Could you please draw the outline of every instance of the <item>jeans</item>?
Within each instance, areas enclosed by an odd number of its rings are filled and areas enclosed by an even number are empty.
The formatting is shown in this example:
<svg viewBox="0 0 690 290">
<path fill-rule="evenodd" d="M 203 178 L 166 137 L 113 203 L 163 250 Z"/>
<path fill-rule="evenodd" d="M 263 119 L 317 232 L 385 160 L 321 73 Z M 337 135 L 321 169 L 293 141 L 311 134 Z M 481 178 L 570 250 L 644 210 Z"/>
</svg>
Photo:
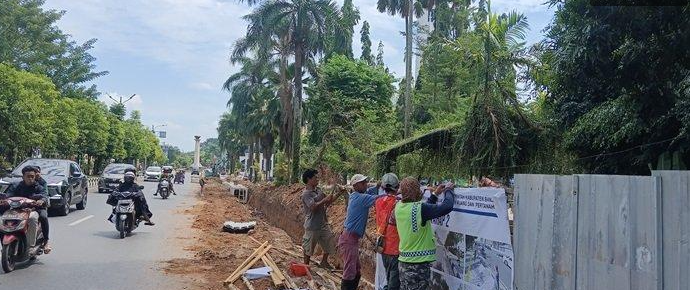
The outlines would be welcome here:
<svg viewBox="0 0 690 290">
<path fill-rule="evenodd" d="M 386 290 L 400 290 L 400 283 L 398 259 L 398 255 L 391 255 L 381 254 L 386 274 L 387 279 L 387 283 Z"/>
<path fill-rule="evenodd" d="M 45 240 L 49 240 L 49 230 L 48 213 L 46 209 L 41 209 L 37 211 L 39 215 L 38 220 L 41 226 L 43 236 Z"/>
</svg>

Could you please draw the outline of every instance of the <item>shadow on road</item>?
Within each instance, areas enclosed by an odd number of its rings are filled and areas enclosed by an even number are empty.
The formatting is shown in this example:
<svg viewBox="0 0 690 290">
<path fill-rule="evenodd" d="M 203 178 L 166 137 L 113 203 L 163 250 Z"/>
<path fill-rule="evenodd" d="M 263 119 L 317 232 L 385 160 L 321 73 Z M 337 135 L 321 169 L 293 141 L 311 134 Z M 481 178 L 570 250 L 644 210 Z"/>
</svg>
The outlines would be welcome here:
<svg viewBox="0 0 690 290">
<path fill-rule="evenodd" d="M 102 231 L 94 232 L 93 235 L 94 236 L 118 240 L 120 239 L 119 234 L 119 232 L 118 232 L 113 229 L 112 231 Z M 133 232 L 126 237 L 130 238 L 138 236 L 145 236 L 149 234 L 150 233 L 144 232 L 137 232 L 135 231 Z"/>
<path fill-rule="evenodd" d="M 31 267 L 43 266 L 45 264 L 40 261 L 40 258 L 37 259 L 33 261 L 29 261 L 21 263 L 16 264 L 14 272 L 15 271 L 21 270 Z M 0 269 L 0 276 L 5 275 L 9 274 L 7 273 L 6 273 Z"/>
</svg>

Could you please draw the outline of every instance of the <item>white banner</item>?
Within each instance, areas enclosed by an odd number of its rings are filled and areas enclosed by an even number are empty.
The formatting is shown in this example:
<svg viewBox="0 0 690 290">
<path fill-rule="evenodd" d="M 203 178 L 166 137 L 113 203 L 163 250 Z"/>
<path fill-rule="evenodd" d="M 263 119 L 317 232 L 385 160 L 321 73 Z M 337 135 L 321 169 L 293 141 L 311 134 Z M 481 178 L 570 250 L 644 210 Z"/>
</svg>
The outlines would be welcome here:
<svg viewBox="0 0 690 290">
<path fill-rule="evenodd" d="M 512 289 L 513 279 L 513 251 L 511 243 L 507 213 L 507 200 L 504 189 L 498 188 L 456 188 L 454 192 L 455 196 L 455 203 L 453 211 L 448 215 L 433 220 L 432 225 L 434 229 L 437 249 L 436 253 L 437 259 L 432 265 L 430 289 L 447 290 L 507 290 Z M 386 277 L 381 258 L 377 254 L 376 283 L 376 289 L 384 289 Z"/>
</svg>

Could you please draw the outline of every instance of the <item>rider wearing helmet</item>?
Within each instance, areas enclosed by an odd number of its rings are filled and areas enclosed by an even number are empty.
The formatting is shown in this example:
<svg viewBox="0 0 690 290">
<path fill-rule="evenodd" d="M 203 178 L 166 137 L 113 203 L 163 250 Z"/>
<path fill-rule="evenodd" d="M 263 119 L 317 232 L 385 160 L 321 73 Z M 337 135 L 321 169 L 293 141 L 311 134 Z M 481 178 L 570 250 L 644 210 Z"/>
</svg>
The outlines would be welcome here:
<svg viewBox="0 0 690 290">
<path fill-rule="evenodd" d="M 139 189 L 139 185 L 135 183 L 136 175 L 133 169 L 128 169 L 125 173 L 124 178 L 124 182 L 119 186 L 118 191 L 121 192 L 128 192 L 135 193 L 134 201 L 136 210 L 140 218 L 144 220 L 146 225 L 155 225 L 150 219 L 153 215 L 149 209 L 144 193 Z"/>
</svg>

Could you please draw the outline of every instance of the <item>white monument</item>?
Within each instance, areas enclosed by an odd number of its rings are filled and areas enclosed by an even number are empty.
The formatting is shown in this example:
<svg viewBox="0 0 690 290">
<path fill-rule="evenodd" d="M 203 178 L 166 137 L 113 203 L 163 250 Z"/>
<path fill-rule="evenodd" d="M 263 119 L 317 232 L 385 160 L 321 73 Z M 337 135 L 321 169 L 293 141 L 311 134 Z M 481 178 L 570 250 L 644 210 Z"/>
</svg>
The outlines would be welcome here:
<svg viewBox="0 0 690 290">
<path fill-rule="evenodd" d="M 199 170 L 200 168 L 200 136 L 195 136 L 195 145 L 194 160 L 193 167 L 192 165 L 193 170 Z"/>
</svg>

